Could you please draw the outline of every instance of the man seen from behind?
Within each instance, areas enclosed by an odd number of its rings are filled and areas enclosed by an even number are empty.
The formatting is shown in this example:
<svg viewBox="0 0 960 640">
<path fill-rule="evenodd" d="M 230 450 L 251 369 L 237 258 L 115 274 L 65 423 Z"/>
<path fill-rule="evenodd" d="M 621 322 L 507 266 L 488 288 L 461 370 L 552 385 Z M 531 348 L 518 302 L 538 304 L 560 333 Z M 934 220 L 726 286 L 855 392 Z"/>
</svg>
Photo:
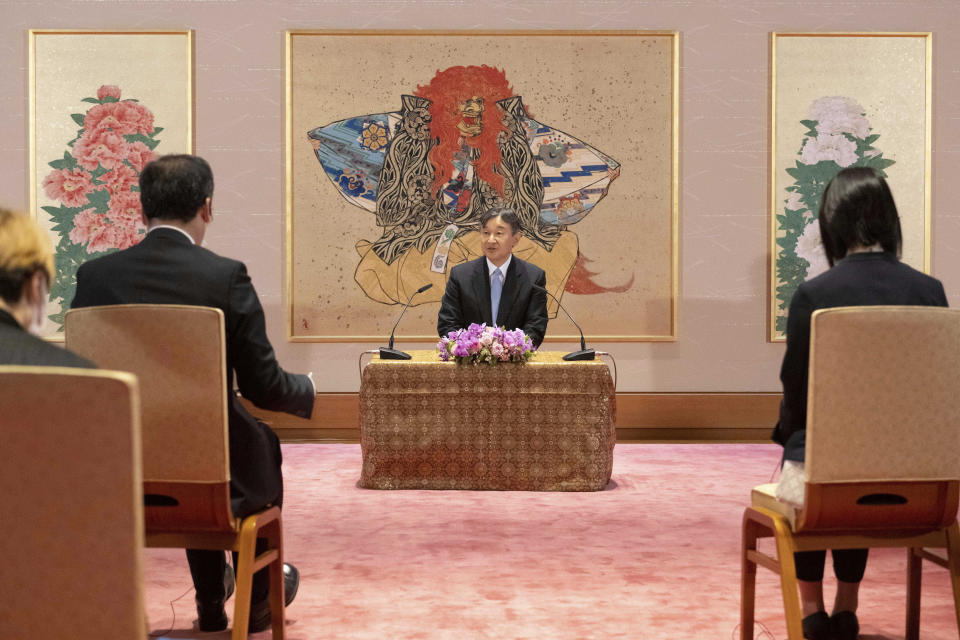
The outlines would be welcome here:
<svg viewBox="0 0 960 640">
<path fill-rule="evenodd" d="M 259 408 L 310 417 L 316 393 L 310 377 L 286 372 L 279 366 L 266 333 L 264 312 L 243 263 L 216 254 L 201 246 L 207 226 L 212 222 L 213 175 L 207 161 L 192 155 L 167 155 L 147 165 L 139 178 L 140 196 L 148 235 L 136 246 L 89 261 L 79 268 L 73 308 L 138 303 L 198 305 L 222 309 L 225 321 L 228 382 L 229 443 L 232 510 L 238 518 L 282 502 L 281 450 L 276 433 L 245 410 L 233 391 L 234 379 L 241 394 Z M 219 631 L 228 626 L 224 605 L 234 586 L 222 551 L 186 550 L 195 589 L 200 631 Z M 260 631 L 270 627 L 268 570 L 255 573 L 250 616 L 250 632 Z M 284 566 L 287 605 L 298 589 L 299 573 L 290 565 Z"/>
</svg>

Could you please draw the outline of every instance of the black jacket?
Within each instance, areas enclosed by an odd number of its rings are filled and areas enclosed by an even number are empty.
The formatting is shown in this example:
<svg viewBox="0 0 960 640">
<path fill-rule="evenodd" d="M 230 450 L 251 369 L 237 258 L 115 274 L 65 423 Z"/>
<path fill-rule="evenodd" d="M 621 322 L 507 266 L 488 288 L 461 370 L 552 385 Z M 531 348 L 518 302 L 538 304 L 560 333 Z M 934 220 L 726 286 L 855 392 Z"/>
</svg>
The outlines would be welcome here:
<svg viewBox="0 0 960 640">
<path fill-rule="evenodd" d="M 245 410 L 232 390 L 234 381 L 242 395 L 263 409 L 286 412 L 305 418 L 310 416 L 315 398 L 312 384 L 307 376 L 287 373 L 279 365 L 266 334 L 264 313 L 245 267 L 241 262 L 223 257 L 191 243 L 189 238 L 176 229 L 161 228 L 151 231 L 137 246 L 84 263 L 77 272 L 77 286 L 72 308 L 134 303 L 181 304 L 214 307 L 223 310 L 225 320 L 231 484 L 231 499 L 234 513 L 241 517 L 277 500 L 282 494 L 281 457 L 278 438 L 269 427 L 257 420 Z"/>
<path fill-rule="evenodd" d="M 801 284 L 792 298 L 789 310 L 786 337 L 787 346 L 781 370 L 783 393 L 779 419 L 771 437 L 774 441 L 784 446 L 784 459 L 802 461 L 804 457 L 810 335 L 810 322 L 812 314 L 817 309 L 848 306 L 889 305 L 948 306 L 942 283 L 900 262 L 892 253 L 852 253 L 838 262 L 826 272 Z"/>
<path fill-rule="evenodd" d="M 546 293 L 533 288 L 532 283 L 546 288 L 545 272 L 537 266 L 513 256 L 504 279 L 496 324 L 510 330 L 520 328 L 529 336 L 535 346 L 539 346 L 545 334 L 548 320 L 546 305 Z M 490 301 L 490 278 L 485 256 L 454 266 L 450 272 L 438 317 L 438 333 L 442 337 L 455 330 L 468 327 L 471 323 L 493 325 Z"/>
<path fill-rule="evenodd" d="M 0 364 L 7 365 L 59 366 L 81 368 L 95 368 L 94 364 L 83 358 L 67 350 L 53 345 L 25 331 L 14 318 L 4 310 L 0 310 Z"/>
</svg>

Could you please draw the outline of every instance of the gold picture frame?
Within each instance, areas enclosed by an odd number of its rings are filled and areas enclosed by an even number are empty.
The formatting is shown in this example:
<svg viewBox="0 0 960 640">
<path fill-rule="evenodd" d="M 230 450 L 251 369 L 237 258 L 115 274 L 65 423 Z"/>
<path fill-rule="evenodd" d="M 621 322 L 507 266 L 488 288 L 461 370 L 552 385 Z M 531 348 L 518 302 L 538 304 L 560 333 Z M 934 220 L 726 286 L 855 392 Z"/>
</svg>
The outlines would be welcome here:
<svg viewBox="0 0 960 640">
<path fill-rule="evenodd" d="M 820 196 L 830 177 L 845 166 L 871 166 L 885 173 L 897 203 L 904 237 L 902 260 L 911 266 L 930 273 L 930 238 L 932 95 L 932 34 L 928 32 L 772 32 L 770 47 L 770 136 L 768 341 L 777 342 L 785 340 L 786 317 L 792 295 L 799 283 L 827 269 L 816 220 Z"/>
<path fill-rule="evenodd" d="M 539 258 L 561 260 L 546 267 L 548 283 L 593 341 L 675 341 L 677 334 L 678 228 L 679 33 L 671 31 L 403 31 L 293 30 L 286 32 L 285 69 L 285 137 L 286 285 L 287 337 L 290 342 L 371 342 L 387 336 L 408 296 L 424 281 L 433 284 L 432 290 L 414 299 L 399 329 L 398 340 L 436 342 L 436 318 L 447 272 L 456 262 L 478 255 L 456 245 L 467 226 L 459 227 L 452 246 L 431 240 L 390 255 L 375 253 L 391 228 L 377 224 L 375 192 L 382 163 L 373 152 L 386 153 L 402 102 L 451 66 L 487 65 L 503 73 L 534 123 L 551 132 L 568 159 L 586 148 L 597 156 L 620 173 L 567 196 L 587 220 L 576 219 L 573 252 L 547 243 Z M 548 327 L 546 341 L 571 341 L 580 337 L 561 311 Z M 550 199 L 552 191 L 544 189 L 540 219 L 570 202 Z M 445 271 L 430 268 L 442 251 Z M 581 204 L 580 197 L 598 203 L 596 211 Z M 517 255 L 538 263 L 518 246 Z M 558 312 L 550 301 L 551 318 Z M 529 153 L 542 153 L 542 144 Z"/>
<path fill-rule="evenodd" d="M 62 341 L 62 317 L 73 297 L 76 269 L 83 261 L 137 243 L 145 231 L 139 221 L 139 200 L 136 180 L 143 165 L 158 154 L 194 152 L 194 35 L 192 30 L 109 30 L 35 29 L 29 30 L 29 186 L 31 215 L 48 232 L 55 249 L 56 272 L 51 287 L 44 337 Z"/>
</svg>

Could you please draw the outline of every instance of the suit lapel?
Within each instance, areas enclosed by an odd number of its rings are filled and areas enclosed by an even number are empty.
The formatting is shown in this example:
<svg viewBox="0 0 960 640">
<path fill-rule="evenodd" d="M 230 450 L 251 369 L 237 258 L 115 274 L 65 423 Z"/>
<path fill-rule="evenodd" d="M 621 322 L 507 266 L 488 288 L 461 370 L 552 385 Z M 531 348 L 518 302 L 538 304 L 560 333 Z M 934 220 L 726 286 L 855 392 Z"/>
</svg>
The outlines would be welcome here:
<svg viewBox="0 0 960 640">
<path fill-rule="evenodd" d="M 525 272 L 519 268 L 519 262 L 515 255 L 513 256 L 504 279 L 504 284 L 498 311 L 497 326 L 504 325 L 511 316 L 517 297 L 525 279 Z M 511 330 L 518 327 L 505 327 Z"/>
<path fill-rule="evenodd" d="M 478 301 L 481 313 L 480 316 L 488 326 L 492 325 L 492 317 L 490 299 L 491 298 L 489 276 L 485 257 L 481 257 L 475 261 L 476 265 L 471 278 L 471 283 L 474 295 L 474 299 Z"/>
</svg>

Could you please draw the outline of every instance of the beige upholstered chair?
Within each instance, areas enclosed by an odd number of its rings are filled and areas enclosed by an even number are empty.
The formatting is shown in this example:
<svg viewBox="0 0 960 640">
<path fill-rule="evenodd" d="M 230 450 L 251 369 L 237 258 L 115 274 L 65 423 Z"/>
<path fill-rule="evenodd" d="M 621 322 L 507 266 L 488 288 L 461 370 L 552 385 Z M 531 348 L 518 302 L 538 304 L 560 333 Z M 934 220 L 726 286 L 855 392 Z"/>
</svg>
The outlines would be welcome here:
<svg viewBox="0 0 960 640">
<path fill-rule="evenodd" d="M 0 366 L 0 485 L 4 490 L 0 554 L 4 563 L 0 585 L 0 638 L 42 638 L 46 640 L 71 640 L 78 637 L 146 639 L 142 569 L 143 530 L 141 490 L 139 403 L 136 378 L 128 373 L 57 367 Z"/>
<path fill-rule="evenodd" d="M 741 639 L 753 638 L 755 576 L 758 563 L 779 574 L 790 640 L 802 639 L 801 618 L 793 553 L 797 551 L 840 548 L 905 547 L 908 553 L 907 639 L 919 638 L 919 602 L 922 558 L 926 558 L 950 570 L 956 613 L 960 625 L 960 534 L 956 523 L 960 475 L 960 309 L 885 306 L 824 309 L 813 313 L 811 326 L 804 507 L 797 510 L 774 498 L 774 484 L 755 487 L 743 520 L 741 606 Z M 757 551 L 757 538 L 774 537 L 777 558 Z M 927 549 L 946 549 L 946 558 Z"/>
<path fill-rule="evenodd" d="M 237 640 L 247 637 L 253 573 L 270 565 L 270 606 L 274 639 L 285 638 L 281 515 L 277 506 L 238 520 L 231 513 L 224 319 L 220 309 L 178 305 L 117 305 L 70 310 L 65 317 L 66 347 L 102 366 L 137 373 L 143 389 L 143 466 L 144 492 L 149 498 L 146 508 L 146 546 L 239 551 L 232 637 Z M 255 547 L 257 537 L 267 538 L 270 548 L 257 557 Z"/>
</svg>

